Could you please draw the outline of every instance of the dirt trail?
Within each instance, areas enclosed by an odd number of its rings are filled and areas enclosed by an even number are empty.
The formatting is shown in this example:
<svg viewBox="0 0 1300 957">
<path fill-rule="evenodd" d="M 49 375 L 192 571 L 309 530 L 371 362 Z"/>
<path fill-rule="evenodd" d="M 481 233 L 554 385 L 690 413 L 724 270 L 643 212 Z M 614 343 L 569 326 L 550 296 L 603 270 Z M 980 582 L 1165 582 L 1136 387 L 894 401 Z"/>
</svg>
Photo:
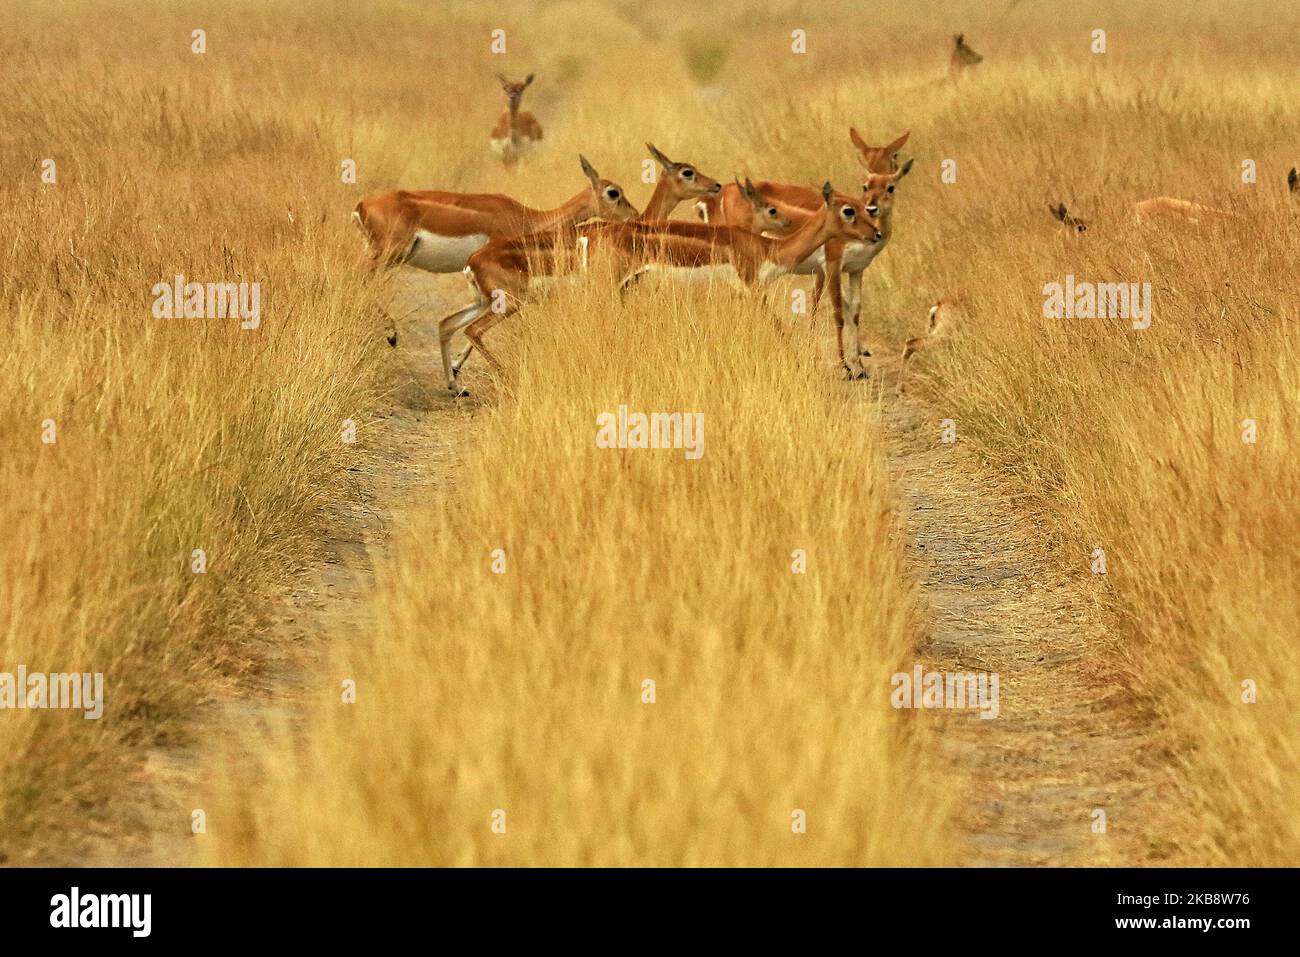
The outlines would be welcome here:
<svg viewBox="0 0 1300 957">
<path fill-rule="evenodd" d="M 995 671 L 1001 676 L 1000 716 L 986 721 L 969 712 L 927 712 L 942 724 L 944 756 L 970 777 L 971 786 L 958 819 L 967 841 L 960 863 L 972 865 L 1108 865 L 1160 863 L 1153 806 L 1160 785 L 1153 768 L 1162 767 L 1161 742 L 1117 675 L 1103 669 L 1105 634 L 1084 597 L 1046 561 L 1040 533 L 960 441 L 950 445 L 939 442 L 941 417 L 917 398 L 897 396 L 893 369 L 887 362 L 881 378 L 889 467 L 897 487 L 928 616 L 920 661 L 927 671 Z M 153 749 L 139 775 L 132 804 L 117 835 L 95 839 L 89 859 L 53 863 L 130 866 L 191 865 L 198 847 L 189 830 L 190 811 L 201 804 L 203 757 L 211 744 L 264 719 L 274 708 L 293 712 L 303 681 L 326 642 L 345 641 L 369 628 L 375 565 L 389 557 L 391 530 L 404 508 L 424 500 L 432 484 L 452 482 L 482 396 L 452 401 L 443 384 L 435 321 L 463 298 L 463 281 L 399 270 L 393 276 L 395 295 L 391 310 L 401 330 L 389 400 L 370 423 L 361 423 L 357 462 L 346 474 L 354 489 L 327 514 L 324 553 L 306 568 L 272 614 L 273 625 L 257 639 L 266 668 L 241 682 L 228 698 L 203 705 L 184 744 Z M 1108 816 L 1106 834 L 1092 833 L 1093 811 L 1101 807 Z"/>
<path fill-rule="evenodd" d="M 201 704 L 181 743 L 153 748 L 134 778 L 129 806 L 121 809 L 113 835 L 95 835 L 87 857 L 49 863 L 76 866 L 186 866 L 195 862 L 198 847 L 189 827 L 191 811 L 202 806 L 204 758 L 216 742 L 228 739 L 276 712 L 292 713 L 303 692 L 302 684 L 327 642 L 346 641 L 371 626 L 375 566 L 389 557 L 392 527 L 406 508 L 426 500 L 431 485 L 452 482 L 480 397 L 453 400 L 445 387 L 435 322 L 465 298 L 464 279 L 399 270 L 392 273 L 393 297 L 389 312 L 399 320 L 400 337 L 386 399 L 370 421 L 358 420 L 357 460 L 340 478 L 352 485 L 348 493 L 326 511 L 321 552 L 308 563 L 269 614 L 270 625 L 254 638 L 253 657 L 266 663 L 257 673 L 243 676 L 226 697 Z"/>
<path fill-rule="evenodd" d="M 1160 864 L 1157 768 L 1169 765 L 1152 718 L 1143 713 L 1118 674 L 1105 668 L 1107 635 L 1086 598 L 1047 558 L 1043 533 L 961 441 L 945 445 L 940 438 L 943 417 L 914 396 L 897 395 L 895 368 L 884 369 L 881 386 L 890 471 L 897 489 L 929 619 L 920 651 L 926 671 L 953 672 L 989 671 L 1000 675 L 1000 713 L 996 719 L 981 719 L 973 712 L 938 712 L 945 754 L 970 778 L 971 788 L 958 816 L 967 844 L 961 863 L 976 866 L 1060 865 L 1102 866 Z M 1106 833 L 1093 833 L 1093 810 L 1104 809 Z"/>
</svg>

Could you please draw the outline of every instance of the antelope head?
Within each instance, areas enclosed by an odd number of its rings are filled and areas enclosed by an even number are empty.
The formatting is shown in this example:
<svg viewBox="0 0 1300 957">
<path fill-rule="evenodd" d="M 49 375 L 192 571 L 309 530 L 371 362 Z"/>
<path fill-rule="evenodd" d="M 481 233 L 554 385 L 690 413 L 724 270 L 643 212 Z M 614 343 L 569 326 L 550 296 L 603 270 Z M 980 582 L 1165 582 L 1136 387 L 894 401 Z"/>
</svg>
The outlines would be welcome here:
<svg viewBox="0 0 1300 957">
<path fill-rule="evenodd" d="M 850 139 L 859 152 L 859 158 L 868 172 L 888 174 L 896 172 L 899 168 L 899 152 L 911 136 L 909 131 L 887 145 L 875 147 L 867 145 L 856 129 L 851 127 L 849 131 Z"/>
<path fill-rule="evenodd" d="M 880 242 L 883 235 L 874 216 L 868 213 L 864 202 L 834 191 L 831 183 L 827 180 L 821 189 L 831 227 L 831 237 L 849 241 L 866 241 L 870 243 Z"/>
<path fill-rule="evenodd" d="M 955 34 L 954 39 L 954 47 L 951 57 L 951 68 L 956 72 L 982 62 L 983 57 L 966 44 L 963 34 Z"/>
<path fill-rule="evenodd" d="M 672 198 L 676 203 L 708 196 L 716 196 L 722 191 L 721 183 L 700 173 L 692 163 L 675 163 L 648 142 L 646 145 L 651 155 L 660 165 L 672 191 Z"/>
<path fill-rule="evenodd" d="M 1067 229 L 1077 234 L 1085 232 L 1087 228 L 1086 223 L 1069 213 L 1065 204 L 1058 202 L 1055 206 L 1049 205 L 1049 209 L 1054 217 Z"/>
<path fill-rule="evenodd" d="M 522 82 L 510 82 L 502 74 L 498 73 L 497 78 L 507 99 L 510 111 L 517 111 L 520 106 L 524 92 L 533 82 L 535 75 L 530 73 Z"/>
<path fill-rule="evenodd" d="M 887 217 L 892 211 L 897 186 L 901 180 L 909 174 L 915 159 L 909 159 L 901 168 L 894 172 L 885 174 L 879 173 L 869 173 L 862 187 L 866 211 L 873 217 L 882 219 Z"/>
<path fill-rule="evenodd" d="M 619 185 L 601 177 L 584 156 L 580 155 L 581 168 L 591 183 L 592 193 L 589 211 L 592 216 L 605 220 L 617 222 L 630 221 L 638 216 L 638 210 L 629 203 L 624 190 Z"/>
<path fill-rule="evenodd" d="M 757 234 L 770 233 L 781 235 L 791 231 L 793 224 L 790 218 L 781 214 L 778 208 L 761 195 L 747 176 L 743 184 L 737 179 L 735 183 L 751 207 L 753 215 L 751 230 Z"/>
</svg>

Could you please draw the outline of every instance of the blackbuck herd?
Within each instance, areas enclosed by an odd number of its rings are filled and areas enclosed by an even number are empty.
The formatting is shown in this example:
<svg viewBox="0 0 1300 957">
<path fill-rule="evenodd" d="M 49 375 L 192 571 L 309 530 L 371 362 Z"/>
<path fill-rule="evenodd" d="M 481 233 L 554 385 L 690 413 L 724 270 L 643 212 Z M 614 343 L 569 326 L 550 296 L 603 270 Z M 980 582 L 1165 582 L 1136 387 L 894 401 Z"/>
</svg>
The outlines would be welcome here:
<svg viewBox="0 0 1300 957">
<path fill-rule="evenodd" d="M 533 209 L 505 195 L 400 190 L 369 197 L 358 203 L 352 218 L 365 231 L 376 268 L 402 263 L 435 273 L 465 272 L 476 300 L 441 320 L 438 335 L 449 390 L 465 395 L 457 380 L 464 363 L 476 347 L 496 369 L 501 364 L 483 344 L 484 333 L 527 303 L 534 281 L 576 269 L 584 272 L 599 261 L 622 277 L 619 291 L 626 292 L 648 273 L 662 273 L 690 278 L 717 278 L 749 290 L 790 273 L 817 276 L 812 310 L 829 285 L 843 368 L 851 379 L 868 375 L 861 358 L 870 355 L 858 337 L 862 273 L 890 239 L 895 189 L 913 165 L 897 161 L 908 134 L 883 147 L 868 146 L 854 129 L 849 134 L 867 171 L 860 195 L 838 194 L 828 181 L 819 188 L 765 181 L 724 183 L 700 172 L 694 163 L 673 161 L 651 144 L 646 145 L 662 172 L 643 212 L 630 205 L 623 187 L 600 176 L 584 156 L 578 158 L 589 185 L 555 209 Z M 492 133 L 492 149 L 500 155 L 517 156 L 522 135 L 513 132 L 520 117 L 518 99 L 532 77 L 519 84 L 503 83 L 511 108 Z M 681 204 L 693 202 L 698 221 L 668 219 Z M 453 337 L 462 331 L 468 343 L 457 355 L 452 352 Z M 542 129 L 530 116 L 526 127 L 539 139 Z"/>
<path fill-rule="evenodd" d="M 364 198 L 351 215 L 366 235 L 375 268 L 404 264 L 434 273 L 465 272 L 475 300 L 439 321 L 439 339 L 448 388 L 456 395 L 468 394 L 457 384 L 461 368 L 476 347 L 495 369 L 502 366 L 482 342 L 487 330 L 524 306 L 539 281 L 587 270 L 596 262 L 620 275 L 619 291 L 626 292 L 648 274 L 724 281 L 748 291 L 788 274 L 815 276 L 811 314 L 829 290 L 842 370 L 850 380 L 867 377 L 860 325 L 862 275 L 891 239 L 896 188 L 914 164 L 898 162 L 909 132 L 883 146 L 871 146 L 851 127 L 848 136 L 865 171 L 860 195 L 840 194 L 827 182 L 821 188 L 768 181 L 723 183 L 700 172 L 695 164 L 673 161 L 649 143 L 649 153 L 662 171 L 644 211 L 636 211 L 620 185 L 601 177 L 584 156 L 578 156 L 589 185 L 554 209 L 533 209 L 506 195 L 398 190 Z M 489 135 L 490 149 L 509 167 L 543 138 L 536 116 L 521 110 L 522 98 L 535 76 L 514 83 L 497 74 L 508 105 Z M 963 312 L 959 296 L 945 296 L 931 307 L 928 330 L 904 345 L 899 384 L 913 354 L 943 338 Z M 1236 219 L 1239 215 L 1171 197 L 1155 197 L 1134 204 L 1136 217 L 1170 215 L 1193 221 Z M 983 60 L 957 34 L 945 82 L 954 82 Z M 1053 217 L 1071 234 L 1085 233 L 1087 225 L 1060 203 L 1048 207 Z M 691 203 L 698 221 L 668 219 L 682 203 Z M 453 356 L 452 343 L 463 332 L 467 345 Z M 1300 187 L 1294 168 L 1287 179 L 1291 193 Z M 396 327 L 388 339 L 396 345 Z"/>
</svg>

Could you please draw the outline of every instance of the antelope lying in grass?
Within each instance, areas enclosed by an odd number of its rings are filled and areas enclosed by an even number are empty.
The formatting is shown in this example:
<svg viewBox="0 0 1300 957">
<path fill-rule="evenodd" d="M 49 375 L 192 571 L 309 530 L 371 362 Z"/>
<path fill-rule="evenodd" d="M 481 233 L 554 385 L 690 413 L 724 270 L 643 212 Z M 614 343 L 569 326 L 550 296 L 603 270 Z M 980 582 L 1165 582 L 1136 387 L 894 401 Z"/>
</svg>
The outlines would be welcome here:
<svg viewBox="0 0 1300 957">
<path fill-rule="evenodd" d="M 837 279 L 829 284 L 838 347 L 842 366 L 850 379 L 864 378 L 867 374 L 861 358 L 871 353 L 862 346 L 860 335 L 861 288 L 863 272 L 883 249 L 892 234 L 892 216 L 895 193 L 898 183 L 913 168 L 910 160 L 900 168 L 898 164 L 899 152 L 910 136 L 910 131 L 883 147 L 869 147 L 855 129 L 850 128 L 850 137 L 868 174 L 862 188 L 868 212 L 879 221 L 883 239 L 874 243 L 831 241 L 793 271 L 800 275 L 815 275 L 812 313 L 816 312 L 829 275 Z M 765 181 L 756 184 L 757 190 L 797 225 L 816 212 L 821 198 L 806 187 Z M 738 191 L 729 185 L 717 201 L 705 201 L 697 205 L 697 210 L 706 221 L 737 224 L 745 214 L 737 201 Z M 851 330 L 853 342 L 846 344 L 845 327 Z"/>
<path fill-rule="evenodd" d="M 1174 219 L 1196 225 L 1206 222 L 1221 222 L 1239 220 L 1243 218 L 1242 214 L 1168 196 L 1161 196 L 1138 201 L 1132 207 L 1133 216 L 1139 220 L 1158 218 Z M 1064 203 L 1048 204 L 1048 209 L 1056 220 L 1066 229 L 1076 233 L 1084 233 L 1088 228 L 1086 222 L 1069 212 Z M 1300 175 L 1294 167 L 1287 174 L 1288 193 L 1293 195 L 1300 190 Z"/>
<path fill-rule="evenodd" d="M 542 126 L 531 113 L 520 110 L 523 93 L 534 81 L 534 74 L 530 74 L 521 82 L 510 82 L 501 73 L 497 76 L 507 100 L 507 110 L 501 114 L 490 135 L 489 145 L 491 149 L 507 166 L 512 165 L 526 152 L 543 138 Z"/>
<path fill-rule="evenodd" d="M 577 238 L 577 255 L 584 268 L 594 259 L 606 261 L 624 276 L 619 289 L 626 290 L 649 271 L 670 272 L 695 277 L 718 275 L 751 289 L 791 270 L 829 240 L 879 241 L 879 226 L 861 201 L 833 192 L 829 181 L 822 188 L 822 209 L 784 237 L 771 238 L 745 228 L 676 221 L 605 223 L 587 227 Z M 553 233 L 491 242 L 471 257 L 467 271 L 478 300 L 442 320 L 439 330 L 448 388 L 455 394 L 465 394 L 455 381 L 466 358 L 476 346 L 495 369 L 501 365 L 483 346 L 484 332 L 525 305 L 532 281 L 555 273 L 572 253 L 563 237 Z M 462 329 L 471 345 L 453 360 L 450 350 L 453 335 Z M 766 222 L 767 210 L 755 203 L 750 224 Z"/>
<path fill-rule="evenodd" d="M 962 312 L 962 304 L 959 296 L 954 294 L 943 297 L 930 307 L 926 333 L 919 337 L 908 339 L 902 353 L 898 381 L 898 389 L 900 393 L 904 390 L 904 381 L 910 359 L 918 352 L 931 347 L 947 336 L 958 320 Z"/>
</svg>

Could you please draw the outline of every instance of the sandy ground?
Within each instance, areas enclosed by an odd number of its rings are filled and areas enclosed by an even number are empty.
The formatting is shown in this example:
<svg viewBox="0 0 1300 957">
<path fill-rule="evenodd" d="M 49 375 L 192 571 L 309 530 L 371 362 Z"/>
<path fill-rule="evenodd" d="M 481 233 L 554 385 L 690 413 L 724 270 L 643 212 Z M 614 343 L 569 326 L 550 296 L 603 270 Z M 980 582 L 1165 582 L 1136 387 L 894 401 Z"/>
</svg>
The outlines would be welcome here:
<svg viewBox="0 0 1300 957">
<path fill-rule="evenodd" d="M 963 862 L 973 866 L 1063 865 L 1092 866 L 1160 864 L 1160 849 L 1151 836 L 1158 827 L 1157 797 L 1163 786 L 1156 769 L 1169 765 L 1154 718 L 1141 710 L 1120 676 L 1101 665 L 1107 634 L 1078 586 L 1059 573 L 1034 522 L 961 440 L 958 422 L 956 443 L 941 442 L 942 417 L 915 397 L 897 395 L 895 368 L 888 362 L 880 375 L 890 470 L 900 494 L 910 550 L 929 615 L 918 658 L 927 672 L 997 672 L 1000 680 L 1000 716 L 984 720 L 972 712 L 924 712 L 943 722 L 946 755 L 970 776 L 970 789 L 958 817 L 967 834 Z M 1096 810 L 1105 812 L 1105 832 L 1093 832 Z"/>
</svg>

